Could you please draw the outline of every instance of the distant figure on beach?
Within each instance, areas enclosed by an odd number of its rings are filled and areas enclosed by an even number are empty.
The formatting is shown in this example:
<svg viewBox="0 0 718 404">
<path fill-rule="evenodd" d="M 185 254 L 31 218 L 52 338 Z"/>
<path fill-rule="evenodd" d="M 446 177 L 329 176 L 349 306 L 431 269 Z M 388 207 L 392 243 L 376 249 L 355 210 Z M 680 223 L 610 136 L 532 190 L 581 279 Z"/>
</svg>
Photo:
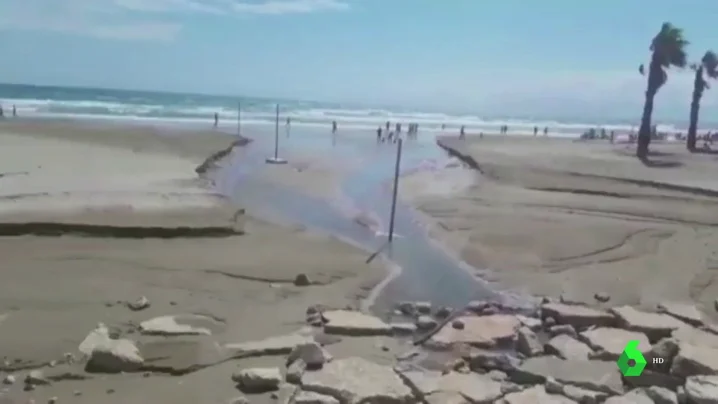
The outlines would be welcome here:
<svg viewBox="0 0 718 404">
<path fill-rule="evenodd" d="M 332 132 L 333 134 L 336 133 L 337 129 L 337 123 L 338 122 L 334 121 L 332 123 Z"/>
<path fill-rule="evenodd" d="M 447 125 L 443 124 L 441 126 L 441 130 L 445 130 L 446 126 Z"/>
<path fill-rule="evenodd" d="M 291 123 L 291 119 L 292 118 L 288 117 L 286 119 L 286 127 L 290 127 Z"/>
<path fill-rule="evenodd" d="M 12 111 L 12 115 L 13 117 L 17 117 L 17 111 L 16 106 L 17 105 L 13 104 Z"/>
<path fill-rule="evenodd" d="M 394 130 L 398 133 L 401 133 L 401 125 L 400 123 L 396 123 L 396 127 L 395 125 L 396 130 Z"/>
<path fill-rule="evenodd" d="M 615 131 L 611 130 L 613 131 L 610 131 L 610 143 L 613 144 L 615 140 Z"/>
<path fill-rule="evenodd" d="M 382 128 L 380 125 L 377 129 L 377 142 L 381 142 L 382 140 Z"/>
<path fill-rule="evenodd" d="M 460 129 L 460 134 L 459 138 L 461 139 L 465 139 L 465 126 L 462 125 Z"/>
<path fill-rule="evenodd" d="M 537 136 L 538 131 L 538 127 L 536 126 L 534 126 L 533 132 L 534 136 Z"/>
<path fill-rule="evenodd" d="M 543 131 L 543 135 L 546 136 L 548 135 L 548 127 L 544 127 Z"/>
<path fill-rule="evenodd" d="M 216 128 L 218 127 L 219 115 L 216 111 L 214 114 L 214 127 Z"/>
<path fill-rule="evenodd" d="M 390 121 L 387 121 L 385 124 L 385 131 L 388 132 L 389 132 L 391 124 Z"/>
<path fill-rule="evenodd" d="M 387 141 L 391 142 L 394 136 L 394 132 L 390 131 L 389 131 L 387 135 Z"/>
<path fill-rule="evenodd" d="M 4 110 L 1 104 L 0 106 L 0 118 L 4 118 Z"/>
</svg>

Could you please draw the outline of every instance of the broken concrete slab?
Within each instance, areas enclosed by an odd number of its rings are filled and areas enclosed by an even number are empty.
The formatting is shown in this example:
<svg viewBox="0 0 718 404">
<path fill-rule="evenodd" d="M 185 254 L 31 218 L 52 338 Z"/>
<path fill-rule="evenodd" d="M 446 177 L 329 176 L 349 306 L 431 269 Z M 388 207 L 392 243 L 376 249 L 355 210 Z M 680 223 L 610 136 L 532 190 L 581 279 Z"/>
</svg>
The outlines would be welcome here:
<svg viewBox="0 0 718 404">
<path fill-rule="evenodd" d="M 697 404 L 718 404 L 718 375 L 702 375 L 688 377 L 685 384 L 685 393 L 690 403 Z"/>
<path fill-rule="evenodd" d="M 545 344 L 544 349 L 546 353 L 554 355 L 564 359 L 575 360 L 588 360 L 589 356 L 593 352 L 589 346 L 582 342 L 581 342 L 566 334 L 559 334 L 554 337 Z"/>
<path fill-rule="evenodd" d="M 684 378 L 689 376 L 698 375 L 703 375 L 707 374 L 712 375 L 718 374 L 718 349 L 704 346 L 695 346 L 685 343 L 680 343 L 678 353 L 675 357 L 670 371 L 671 375 Z"/>
<path fill-rule="evenodd" d="M 203 338 L 184 337 L 180 338 L 163 339 L 151 341 L 140 345 L 140 351 L 145 360 L 142 366 L 142 370 L 152 371 L 178 375 L 190 373 L 225 361 L 230 358 L 227 351 L 214 341 Z"/>
<path fill-rule="evenodd" d="M 598 351 L 600 359 L 605 360 L 617 360 L 623 352 L 628 341 L 639 340 L 638 350 L 645 354 L 651 351 L 652 347 L 646 335 L 640 332 L 608 327 L 601 327 L 581 332 L 579 338 L 594 350 Z"/>
<path fill-rule="evenodd" d="M 223 345 L 224 349 L 228 351 L 229 356 L 233 358 L 238 358 L 267 355 L 276 355 L 289 354 L 296 346 L 314 342 L 314 338 L 310 335 L 300 334 L 299 332 L 286 335 L 270 337 L 262 340 L 250 341 L 239 343 L 230 343 Z"/>
<path fill-rule="evenodd" d="M 338 400 L 333 397 L 313 392 L 301 391 L 294 398 L 293 404 L 341 404 Z"/>
<path fill-rule="evenodd" d="M 591 390 L 600 391 L 612 394 L 619 394 L 623 392 L 623 385 L 620 374 L 615 362 L 592 360 L 565 360 L 551 356 L 527 358 L 511 376 L 515 382 L 523 384 L 531 384 L 544 383 L 550 377 L 563 384 L 568 384 Z"/>
<path fill-rule="evenodd" d="M 399 373 L 413 391 L 416 396 L 422 399 L 425 399 L 433 394 L 436 401 L 437 393 L 454 393 L 448 396 L 456 396 L 457 393 L 467 399 L 472 403 L 491 403 L 502 396 L 502 384 L 485 375 L 451 372 L 444 374 L 437 372 L 410 371 Z"/>
<path fill-rule="evenodd" d="M 539 340 L 538 336 L 528 327 L 523 326 L 518 329 L 517 336 L 516 347 L 517 351 L 527 356 L 536 356 L 543 353 L 543 347 Z"/>
<path fill-rule="evenodd" d="M 358 311 L 344 310 L 332 310 L 323 312 L 322 314 L 326 321 L 324 331 L 329 334 L 334 334 L 356 336 L 392 335 L 392 327 L 377 317 L 362 313 Z"/>
<path fill-rule="evenodd" d="M 642 332 L 648 337 L 650 341 L 654 342 L 662 338 L 670 336 L 674 330 L 687 326 L 687 324 L 667 314 L 642 311 L 636 309 L 630 306 L 612 307 L 611 312 L 618 318 L 619 326 L 632 331 Z"/>
<path fill-rule="evenodd" d="M 83 340 L 78 347 L 79 352 L 88 357 L 90 356 L 95 347 L 107 344 L 111 339 L 109 333 L 109 329 L 104 323 L 99 323 L 96 328 L 91 331 Z"/>
<path fill-rule="evenodd" d="M 545 386 L 538 385 L 525 390 L 508 394 L 501 400 L 497 402 L 501 404 L 578 404 L 577 402 L 567 397 L 555 394 L 549 394 L 544 387 Z"/>
<path fill-rule="evenodd" d="M 659 312 L 670 315 L 686 323 L 695 326 L 699 326 L 703 324 L 703 315 L 694 304 L 677 302 L 665 302 L 659 304 L 657 307 Z"/>
<path fill-rule="evenodd" d="M 302 378 L 302 390 L 329 395 L 337 399 L 342 403 L 355 404 L 373 402 L 380 402 L 384 404 L 408 404 L 413 402 L 413 394 L 391 367 L 380 365 L 362 358 L 352 357 L 334 360 L 326 364 L 321 370 L 305 372 Z"/>
<path fill-rule="evenodd" d="M 645 394 L 645 392 L 641 390 L 634 390 L 624 395 L 618 396 L 608 398 L 603 404 L 655 404 L 653 400 Z"/>
<path fill-rule="evenodd" d="M 450 324 L 445 325 L 433 336 L 429 339 L 428 344 L 436 348 L 449 348 L 454 345 L 459 344 L 466 344 L 478 347 L 491 347 L 512 341 L 514 340 L 521 323 L 515 316 L 511 315 L 495 314 L 497 315 L 477 316 L 463 316 L 458 318 L 464 325 L 464 329 L 456 329 Z"/>
<path fill-rule="evenodd" d="M 616 319 L 612 314 L 605 311 L 594 309 L 588 307 L 577 305 L 572 305 L 557 303 L 548 303 L 541 306 L 542 319 L 553 318 L 559 324 L 568 324 L 574 327 L 580 328 L 584 328 L 592 326 L 611 326 L 615 324 Z"/>
<path fill-rule="evenodd" d="M 671 337 L 678 343 L 685 343 L 697 346 L 704 346 L 718 349 L 718 335 L 693 327 L 682 327 L 672 332 Z"/>
<path fill-rule="evenodd" d="M 243 392 L 251 392 L 251 393 L 277 390 L 283 378 L 279 368 L 274 367 L 272 368 L 252 368 L 242 369 L 232 374 L 232 380 L 238 384 Z"/>
<path fill-rule="evenodd" d="M 117 340 L 108 340 L 94 347 L 90 355 L 85 369 L 89 372 L 117 373 L 124 372 L 132 372 L 140 370 L 143 365 L 144 360 L 138 348 L 134 342 L 126 339 L 119 339 Z"/>
<path fill-rule="evenodd" d="M 175 335 L 210 335 L 224 330 L 224 324 L 211 317 L 197 314 L 181 314 L 177 315 L 172 315 L 156 317 L 142 322 L 139 327 L 142 334 L 149 335 L 174 336 Z"/>
</svg>

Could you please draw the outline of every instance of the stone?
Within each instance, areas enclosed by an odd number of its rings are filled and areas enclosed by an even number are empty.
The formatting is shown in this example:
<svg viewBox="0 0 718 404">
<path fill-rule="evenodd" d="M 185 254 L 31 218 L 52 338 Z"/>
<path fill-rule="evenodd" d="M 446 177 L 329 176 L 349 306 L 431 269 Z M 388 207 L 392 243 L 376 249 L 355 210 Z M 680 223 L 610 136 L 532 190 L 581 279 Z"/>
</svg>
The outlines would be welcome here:
<svg viewBox="0 0 718 404">
<path fill-rule="evenodd" d="M 89 333 L 80 344 L 78 347 L 79 352 L 80 352 L 86 356 L 89 357 L 96 346 L 103 345 L 107 343 L 111 340 L 109 333 L 109 328 L 102 323 L 99 323 L 96 328 Z"/>
<path fill-rule="evenodd" d="M 609 396 L 607 393 L 603 392 L 590 390 L 570 385 L 564 385 L 563 388 L 563 395 L 577 402 L 582 404 L 595 403 L 600 403 L 605 401 Z"/>
<path fill-rule="evenodd" d="M 136 311 L 140 311 L 150 307 L 150 301 L 145 296 L 141 296 L 141 297 L 134 301 L 130 302 L 127 303 L 127 307 L 131 310 Z"/>
<path fill-rule="evenodd" d="M 470 374 L 465 374 L 454 372 L 443 374 L 436 372 L 409 371 L 400 374 L 406 383 L 412 390 L 416 396 L 423 399 L 429 396 L 439 393 L 458 393 L 467 399 L 472 403 L 491 403 L 502 396 L 501 383 L 494 380 L 484 375 Z"/>
<path fill-rule="evenodd" d="M 665 387 L 674 390 L 684 383 L 685 379 L 673 376 L 669 374 L 656 371 L 650 368 L 645 368 L 640 376 L 630 377 L 625 377 L 624 380 L 625 385 L 634 388 L 645 388 L 655 386 Z M 653 365 L 649 362 L 648 366 L 652 367 Z"/>
<path fill-rule="evenodd" d="M 391 323 L 390 326 L 394 335 L 410 335 L 416 333 L 417 329 L 416 324 L 410 323 Z"/>
<path fill-rule="evenodd" d="M 704 322 L 702 314 L 695 305 L 689 303 L 671 302 L 665 302 L 658 305 L 659 312 L 670 315 L 686 323 L 695 326 L 700 326 Z"/>
<path fill-rule="evenodd" d="M 638 349 L 645 354 L 651 351 L 652 347 L 647 336 L 643 333 L 616 328 L 604 327 L 592 329 L 580 333 L 580 340 L 584 342 L 591 348 L 597 351 L 601 354 L 599 358 L 605 360 L 617 360 L 623 352 L 628 341 L 636 340 L 639 341 Z"/>
<path fill-rule="evenodd" d="M 527 356 L 535 356 L 541 354 L 543 350 L 542 344 L 540 342 L 538 337 L 532 330 L 527 327 L 521 327 L 517 332 L 517 336 L 516 347 L 517 351 Z"/>
<path fill-rule="evenodd" d="M 485 301 L 475 300 L 477 301 L 471 301 L 466 307 L 467 310 L 472 312 L 476 314 L 481 314 L 486 308 L 490 306 L 490 303 Z"/>
<path fill-rule="evenodd" d="M 479 349 L 472 349 L 466 356 L 464 359 L 468 362 L 471 369 L 474 370 L 498 370 L 510 373 L 512 372 L 520 365 L 521 361 L 517 358 L 506 352 L 498 352 Z"/>
<path fill-rule="evenodd" d="M 499 370 L 494 369 L 485 374 L 491 379 L 497 381 L 502 382 L 508 379 L 508 375 L 504 372 Z"/>
<path fill-rule="evenodd" d="M 497 403 L 506 404 L 578 404 L 576 401 L 564 396 L 553 394 L 548 394 L 544 386 L 534 386 L 528 389 L 508 394 L 501 400 Z"/>
<path fill-rule="evenodd" d="M 651 365 L 652 369 L 661 371 L 668 374 L 674 358 L 678 351 L 678 344 L 676 340 L 672 338 L 664 338 L 653 344 L 651 351 L 645 356 Z M 664 362 L 660 364 L 654 364 L 651 362 L 653 358 L 661 358 Z"/>
<path fill-rule="evenodd" d="M 403 314 L 407 316 L 414 316 L 416 313 L 416 308 L 413 302 L 404 301 L 406 302 L 402 302 L 397 305 L 398 310 Z"/>
<path fill-rule="evenodd" d="M 604 292 L 598 292 L 594 294 L 594 298 L 596 301 L 604 303 L 609 301 L 611 296 Z"/>
<path fill-rule="evenodd" d="M 427 404 L 471 404 L 462 394 L 455 392 L 449 392 L 440 391 L 427 395 L 423 401 Z"/>
<path fill-rule="evenodd" d="M 208 316 L 196 314 L 181 314 L 179 315 L 170 315 L 157 317 L 141 322 L 139 328 L 141 333 L 145 335 L 160 335 L 165 336 L 188 335 L 211 335 L 215 332 L 219 332 L 224 328 L 224 324 Z"/>
<path fill-rule="evenodd" d="M 230 356 L 234 358 L 239 358 L 256 356 L 289 354 L 296 346 L 308 343 L 314 342 L 314 338 L 310 335 L 306 335 L 295 332 L 291 334 L 266 338 L 262 340 L 225 344 L 224 348 L 231 352 Z"/>
<path fill-rule="evenodd" d="M 527 327 L 533 331 L 536 331 L 542 328 L 542 323 L 540 319 L 532 317 L 530 317 L 522 315 L 516 315 L 516 317 L 520 322 L 523 326 Z"/>
<path fill-rule="evenodd" d="M 718 375 L 701 375 L 688 377 L 685 384 L 685 394 L 688 401 L 692 404 L 718 404 Z"/>
<path fill-rule="evenodd" d="M 413 394 L 391 367 L 380 365 L 362 358 L 354 357 L 334 360 L 328 363 L 320 370 L 305 373 L 302 378 L 302 390 L 329 395 L 343 403 L 354 404 L 374 402 L 385 404 L 404 404 L 411 403 L 413 399 Z"/>
<path fill-rule="evenodd" d="M 521 324 L 515 316 L 498 314 L 497 315 L 479 316 L 464 316 L 459 318 L 464 324 L 464 329 L 457 329 L 450 325 L 445 325 L 428 341 L 429 345 L 439 348 L 448 348 L 456 344 L 467 344 L 478 347 L 492 347 L 496 345 L 513 341 Z"/>
<path fill-rule="evenodd" d="M 58 402 L 58 398 L 55 396 L 48 398 L 48 404 L 56 404 Z"/>
<path fill-rule="evenodd" d="M 296 404 L 341 404 L 338 400 L 333 397 L 313 392 L 301 391 L 295 397 L 293 403 Z"/>
<path fill-rule="evenodd" d="M 16 379 L 14 375 L 12 374 L 8 374 L 3 378 L 3 382 L 2 383 L 6 385 L 13 385 L 16 381 Z"/>
<path fill-rule="evenodd" d="M 567 335 L 575 339 L 578 338 L 578 334 L 573 326 L 566 324 L 560 324 L 554 325 L 549 327 L 548 331 L 549 335 L 553 337 L 562 334 Z"/>
<path fill-rule="evenodd" d="M 309 278 L 305 273 L 301 273 L 295 276 L 294 282 L 293 282 L 295 286 L 302 287 L 311 285 L 311 283 Z"/>
<path fill-rule="evenodd" d="M 630 306 L 612 307 L 611 312 L 618 318 L 619 326 L 628 330 L 640 332 L 646 334 L 650 341 L 656 341 L 662 338 L 670 336 L 673 331 L 679 328 L 687 326 L 686 324 L 668 314 L 640 311 Z"/>
<path fill-rule="evenodd" d="M 440 307 L 435 313 L 435 317 L 440 319 L 444 319 L 448 317 L 452 314 L 453 310 L 453 308 L 445 306 L 444 307 Z"/>
<path fill-rule="evenodd" d="M 655 404 L 678 404 L 678 399 L 676 393 L 666 388 L 657 386 L 652 386 L 645 389 L 644 392 Z"/>
<path fill-rule="evenodd" d="M 95 346 L 90 356 L 85 368 L 89 372 L 116 373 L 123 372 L 132 372 L 140 370 L 144 364 L 144 360 L 137 346 L 133 341 L 125 339 L 120 339 L 116 340 L 109 340 L 102 344 Z"/>
<path fill-rule="evenodd" d="M 459 319 L 455 319 L 457 320 L 452 321 L 451 326 L 452 324 L 452 328 L 459 330 L 463 330 L 465 327 L 465 326 L 464 322 Z"/>
<path fill-rule="evenodd" d="M 562 384 L 558 382 L 554 379 L 550 377 L 548 377 L 544 384 L 545 391 L 551 394 L 563 394 L 564 388 Z"/>
<path fill-rule="evenodd" d="M 332 359 L 331 355 L 320 345 L 315 342 L 309 342 L 295 346 L 289 355 L 286 362 L 287 366 L 292 364 L 296 360 L 300 359 L 306 364 L 306 368 L 312 370 L 321 368 L 324 364 Z"/>
<path fill-rule="evenodd" d="M 527 358 L 515 371 L 511 376 L 516 383 L 527 384 L 544 383 L 549 376 L 564 385 L 568 384 L 591 390 L 605 392 L 609 394 L 619 394 L 623 392 L 623 383 L 618 369 L 615 362 L 591 360 L 563 360 L 559 358 L 550 356 Z"/>
<path fill-rule="evenodd" d="M 357 311 L 343 310 L 334 310 L 330 311 L 326 311 L 322 314 L 327 322 L 324 327 L 324 331 L 329 334 L 334 334 L 356 336 L 391 335 L 392 331 L 391 326 L 374 316 L 368 315 Z"/>
<path fill-rule="evenodd" d="M 582 328 L 592 326 L 611 326 L 616 323 L 614 316 L 607 312 L 577 305 L 570 305 L 558 303 L 549 303 L 541 306 L 542 318 L 550 317 L 554 319 L 557 324 L 568 324 L 578 328 Z"/>
<path fill-rule="evenodd" d="M 679 343 L 685 343 L 697 346 L 704 346 L 718 349 L 718 335 L 699 329 L 692 327 L 682 327 L 672 332 L 671 337 Z"/>
<path fill-rule="evenodd" d="M 591 348 L 587 345 L 565 334 L 561 334 L 554 337 L 545 344 L 544 349 L 546 353 L 558 356 L 563 359 L 578 360 L 588 360 L 589 356 L 592 352 Z"/>
<path fill-rule="evenodd" d="M 283 379 L 279 368 L 272 367 L 274 368 L 250 368 L 240 370 L 232 374 L 232 380 L 237 383 L 244 392 L 261 392 L 277 390 Z"/>
<path fill-rule="evenodd" d="M 45 377 L 44 373 L 40 370 L 31 370 L 26 376 L 23 382 L 27 385 L 37 386 L 42 385 L 47 385 L 51 384 L 51 381 Z"/>
<path fill-rule="evenodd" d="M 239 396 L 229 400 L 229 404 L 250 404 L 250 401 L 244 396 Z"/>
<path fill-rule="evenodd" d="M 431 313 L 432 305 L 430 302 L 415 302 L 414 306 L 417 312 L 421 314 L 429 314 Z"/>
<path fill-rule="evenodd" d="M 426 331 L 427 330 L 431 330 L 435 328 L 438 324 L 438 323 L 435 319 L 430 316 L 426 315 L 422 315 L 417 318 L 416 323 L 417 329 Z"/>
<path fill-rule="evenodd" d="M 639 389 L 631 391 L 624 395 L 612 397 L 608 398 L 603 404 L 654 404 L 653 400 L 650 399 L 644 392 L 644 391 Z"/>
<path fill-rule="evenodd" d="M 699 347 L 684 343 L 679 343 L 679 350 L 673 361 L 670 371 L 671 375 L 679 377 L 686 377 L 695 375 L 718 374 L 718 349 L 704 346 Z"/>
<path fill-rule="evenodd" d="M 301 379 L 303 375 L 307 368 L 306 364 L 303 360 L 299 359 L 292 362 L 287 368 L 285 377 L 287 382 L 294 384 L 301 384 Z"/>
<path fill-rule="evenodd" d="M 208 338 L 175 337 L 169 338 L 155 339 L 139 345 L 141 355 L 145 360 L 141 370 L 146 371 L 168 373 L 172 375 L 182 375 L 220 363 L 230 358 L 229 352 L 221 347 L 218 343 Z"/>
</svg>

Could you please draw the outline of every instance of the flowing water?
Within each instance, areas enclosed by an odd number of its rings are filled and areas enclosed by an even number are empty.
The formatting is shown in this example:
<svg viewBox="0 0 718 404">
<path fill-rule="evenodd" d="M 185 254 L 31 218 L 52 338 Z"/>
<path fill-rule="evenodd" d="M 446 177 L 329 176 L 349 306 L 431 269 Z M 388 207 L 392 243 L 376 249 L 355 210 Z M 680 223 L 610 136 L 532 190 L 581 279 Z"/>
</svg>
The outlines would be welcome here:
<svg viewBox="0 0 718 404">
<path fill-rule="evenodd" d="M 252 211 L 272 215 L 322 231 L 359 245 L 371 253 L 386 244 L 392 194 L 391 180 L 393 176 L 397 146 L 390 144 L 377 145 L 371 132 L 357 133 L 341 133 L 334 137 L 327 131 L 293 129 L 289 140 L 283 131 L 280 140 L 280 157 L 296 151 L 308 151 L 329 155 L 339 164 L 343 161 L 361 161 L 341 185 L 345 199 L 340 203 L 313 198 L 298 192 L 260 180 L 252 173 L 266 163 L 265 158 L 273 154 L 273 134 L 269 131 L 257 135 L 250 147 L 237 151 L 218 182 L 221 191 L 231 195 L 236 202 Z M 465 265 L 430 240 L 411 207 L 398 202 L 395 219 L 395 237 L 393 243 L 383 250 L 382 257 L 402 268 L 401 274 L 386 286 L 376 300 L 373 311 L 384 312 L 401 300 L 427 300 L 439 305 L 459 307 L 474 299 L 503 300 L 507 298 L 491 290 L 487 284 L 474 277 Z M 401 167 L 402 173 L 413 169 L 428 161 L 440 164 L 447 156 L 434 144 L 433 136 L 426 135 L 418 141 L 405 141 Z M 372 215 L 381 223 L 382 233 L 355 222 L 348 210 Z"/>
</svg>

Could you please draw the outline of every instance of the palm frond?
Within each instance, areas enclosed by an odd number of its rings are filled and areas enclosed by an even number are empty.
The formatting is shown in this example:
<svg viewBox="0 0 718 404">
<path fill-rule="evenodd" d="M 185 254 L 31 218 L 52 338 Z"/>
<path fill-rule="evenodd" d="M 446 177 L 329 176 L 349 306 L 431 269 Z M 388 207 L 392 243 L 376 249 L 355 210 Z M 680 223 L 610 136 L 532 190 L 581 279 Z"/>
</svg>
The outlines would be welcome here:
<svg viewBox="0 0 718 404">
<path fill-rule="evenodd" d="M 667 22 L 662 25 L 660 32 L 653 38 L 650 49 L 657 54 L 659 60 L 662 66 L 666 68 L 673 66 L 683 68 L 687 66 L 687 56 L 686 49 L 690 42 L 684 37 L 683 30 L 674 26 Z"/>
<path fill-rule="evenodd" d="M 701 61 L 702 66 L 703 64 L 705 74 L 709 77 L 714 79 L 718 78 L 718 55 L 711 51 L 707 51 Z"/>
</svg>

